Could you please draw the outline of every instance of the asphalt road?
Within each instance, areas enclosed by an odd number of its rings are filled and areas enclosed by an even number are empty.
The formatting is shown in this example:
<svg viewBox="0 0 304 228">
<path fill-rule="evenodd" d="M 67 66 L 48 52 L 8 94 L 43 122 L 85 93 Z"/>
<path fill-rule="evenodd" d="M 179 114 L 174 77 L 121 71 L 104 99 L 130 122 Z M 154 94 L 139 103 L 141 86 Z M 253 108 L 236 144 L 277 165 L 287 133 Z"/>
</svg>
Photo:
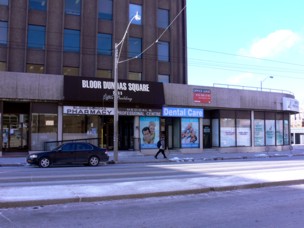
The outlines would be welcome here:
<svg viewBox="0 0 304 228">
<path fill-rule="evenodd" d="M 214 192 L 203 194 L 135 199 L 88 203 L 79 203 L 60 205 L 42 206 L 4 209 L 0 209 L 0 227 L 12 228 L 20 227 L 24 228 L 47 227 L 65 228 L 72 227 L 106 227 L 116 228 L 125 227 L 166 228 L 170 227 L 179 228 L 205 227 L 220 228 L 235 227 L 233 228 L 270 227 L 282 228 L 293 227 L 303 227 L 304 219 L 304 185 L 295 185 L 297 186 L 263 188 L 255 189 L 220 192 Z"/>
</svg>

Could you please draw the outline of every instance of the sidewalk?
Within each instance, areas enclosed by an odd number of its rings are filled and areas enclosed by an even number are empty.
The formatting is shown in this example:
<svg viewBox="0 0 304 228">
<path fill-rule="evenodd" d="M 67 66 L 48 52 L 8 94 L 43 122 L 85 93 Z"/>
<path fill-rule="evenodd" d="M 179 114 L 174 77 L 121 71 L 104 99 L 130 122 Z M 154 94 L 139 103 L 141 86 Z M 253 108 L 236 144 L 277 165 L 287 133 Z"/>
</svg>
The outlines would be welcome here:
<svg viewBox="0 0 304 228">
<path fill-rule="evenodd" d="M 127 181 L 115 183 L 99 183 L 55 185 L 15 187 L 0 187 L 0 208 L 19 207 L 42 205 L 97 201 L 147 197 L 202 193 L 214 191 L 223 191 L 271 186 L 277 186 L 297 184 L 304 184 L 304 174 L 302 170 L 290 172 L 286 171 L 275 172 L 266 174 L 255 169 L 254 173 L 242 173 L 239 175 L 227 175 L 226 173 L 219 175 L 205 175 L 191 178 L 169 179 L 152 180 L 136 181 Z M 151 163 L 151 165 L 156 165 L 163 162 L 184 162 L 191 163 L 201 161 L 244 159 L 266 159 L 270 157 L 281 157 L 304 156 L 304 149 L 296 149 L 291 151 L 256 153 L 220 153 L 212 151 L 206 151 L 200 154 L 184 154 L 170 152 L 168 160 L 162 158 L 156 159 L 152 156 L 145 156 L 137 152 L 119 152 L 119 163 Z M 6 158 L 1 157 L 0 160 L 0 166 L 11 165 L 16 166 L 21 165 L 26 165 L 24 157 Z M 114 155 L 110 153 L 110 159 Z"/>
</svg>

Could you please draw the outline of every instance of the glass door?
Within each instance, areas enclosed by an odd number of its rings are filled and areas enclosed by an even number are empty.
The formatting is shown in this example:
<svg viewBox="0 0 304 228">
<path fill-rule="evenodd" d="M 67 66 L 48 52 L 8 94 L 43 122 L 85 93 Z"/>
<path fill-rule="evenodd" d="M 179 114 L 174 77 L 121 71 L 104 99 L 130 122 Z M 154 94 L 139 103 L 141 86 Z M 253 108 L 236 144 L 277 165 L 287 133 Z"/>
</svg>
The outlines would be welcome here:
<svg viewBox="0 0 304 228">
<path fill-rule="evenodd" d="M 21 151 L 28 150 L 28 114 L 4 114 L 3 117 L 3 136 L 3 151 Z"/>
</svg>

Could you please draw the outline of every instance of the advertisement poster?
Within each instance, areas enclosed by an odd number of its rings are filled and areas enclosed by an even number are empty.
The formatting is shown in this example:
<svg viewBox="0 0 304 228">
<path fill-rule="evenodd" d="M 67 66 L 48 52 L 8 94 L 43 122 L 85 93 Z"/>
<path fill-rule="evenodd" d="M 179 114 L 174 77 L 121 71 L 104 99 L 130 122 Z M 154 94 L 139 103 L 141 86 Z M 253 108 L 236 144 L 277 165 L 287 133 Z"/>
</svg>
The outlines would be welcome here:
<svg viewBox="0 0 304 228">
<path fill-rule="evenodd" d="M 158 117 L 140 117 L 140 128 L 141 148 L 144 149 L 153 149 L 157 148 L 157 143 L 160 137 L 160 128 L 159 130 L 160 124 L 160 118 Z"/>
<path fill-rule="evenodd" d="M 264 146 L 264 120 L 258 120 L 258 119 L 254 121 L 254 130 L 255 128 L 254 134 L 255 146 Z"/>
<path fill-rule="evenodd" d="M 273 120 L 266 120 L 266 146 L 275 145 L 275 121 Z"/>
<path fill-rule="evenodd" d="M 284 145 L 288 145 L 289 143 L 289 124 L 288 120 L 284 120 Z"/>
<path fill-rule="evenodd" d="M 276 123 L 276 145 L 283 145 L 283 120 L 277 120 Z"/>
<path fill-rule="evenodd" d="M 181 144 L 182 148 L 199 148 L 199 119 L 197 118 L 182 118 L 181 121 L 181 130 L 182 128 L 181 137 Z"/>
</svg>

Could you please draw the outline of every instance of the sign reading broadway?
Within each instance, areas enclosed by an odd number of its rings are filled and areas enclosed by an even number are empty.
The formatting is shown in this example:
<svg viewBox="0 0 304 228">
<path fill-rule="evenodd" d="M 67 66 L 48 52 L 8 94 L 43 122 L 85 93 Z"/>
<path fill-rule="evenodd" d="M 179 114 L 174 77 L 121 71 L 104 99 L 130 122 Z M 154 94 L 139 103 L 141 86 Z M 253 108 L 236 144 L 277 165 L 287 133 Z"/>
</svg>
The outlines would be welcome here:
<svg viewBox="0 0 304 228">
<path fill-rule="evenodd" d="M 64 76 L 64 99 L 67 101 L 86 101 L 109 102 L 113 102 L 114 96 L 113 97 L 114 89 L 114 82 L 110 80 L 105 80 L 97 78 L 82 77 L 68 76 Z M 164 97 L 163 84 L 156 82 L 132 81 L 123 80 L 118 82 L 118 97 L 119 103 L 134 103 L 155 104 L 160 105 L 164 104 Z"/>
</svg>

